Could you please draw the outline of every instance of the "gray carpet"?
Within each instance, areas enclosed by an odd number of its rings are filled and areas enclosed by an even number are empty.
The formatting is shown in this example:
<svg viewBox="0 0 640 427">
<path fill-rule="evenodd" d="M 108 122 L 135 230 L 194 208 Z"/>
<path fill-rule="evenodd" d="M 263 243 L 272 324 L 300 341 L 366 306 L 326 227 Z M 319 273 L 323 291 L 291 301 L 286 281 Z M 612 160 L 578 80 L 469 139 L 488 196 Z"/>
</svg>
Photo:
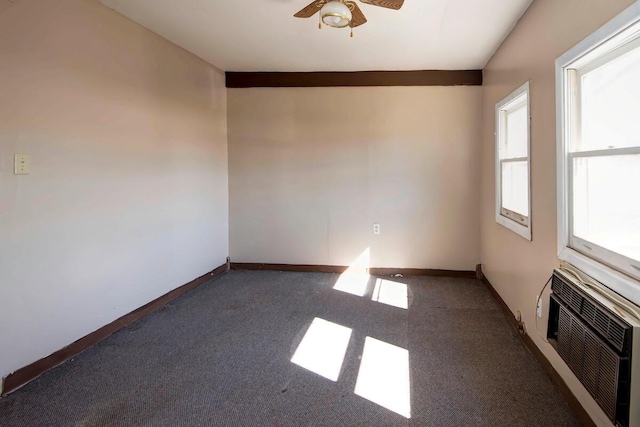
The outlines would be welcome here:
<svg viewBox="0 0 640 427">
<path fill-rule="evenodd" d="M 339 276 L 330 274 L 233 271 L 215 279 L 117 333 L 0 401 L 0 426 L 181 426 L 547 426 L 576 426 L 580 425 L 532 355 L 525 349 L 487 289 L 478 281 L 460 279 L 418 278 L 386 278 L 408 285 L 409 310 L 373 301 L 374 279 L 370 281 L 366 296 L 360 297 L 332 289 Z M 410 371 L 410 419 L 355 393 L 367 337 L 408 350 Z M 315 317 L 353 329 L 337 382 L 290 362 Z"/>
</svg>

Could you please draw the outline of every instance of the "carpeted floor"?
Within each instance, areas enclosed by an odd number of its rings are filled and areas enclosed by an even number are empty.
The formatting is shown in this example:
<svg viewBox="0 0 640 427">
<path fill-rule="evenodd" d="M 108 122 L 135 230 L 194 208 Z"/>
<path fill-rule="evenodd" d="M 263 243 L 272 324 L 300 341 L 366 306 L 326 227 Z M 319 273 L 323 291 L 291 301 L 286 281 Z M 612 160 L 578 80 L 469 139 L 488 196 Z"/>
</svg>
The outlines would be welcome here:
<svg viewBox="0 0 640 427">
<path fill-rule="evenodd" d="M 0 401 L 0 426 L 272 426 L 576 426 L 580 425 L 530 352 L 525 349 L 485 286 L 474 280 L 429 278 L 370 278 L 363 297 L 334 289 L 339 274 L 232 271 L 206 284 L 126 328 Z M 340 289 L 359 288 L 355 277 L 352 283 L 338 283 Z"/>
</svg>

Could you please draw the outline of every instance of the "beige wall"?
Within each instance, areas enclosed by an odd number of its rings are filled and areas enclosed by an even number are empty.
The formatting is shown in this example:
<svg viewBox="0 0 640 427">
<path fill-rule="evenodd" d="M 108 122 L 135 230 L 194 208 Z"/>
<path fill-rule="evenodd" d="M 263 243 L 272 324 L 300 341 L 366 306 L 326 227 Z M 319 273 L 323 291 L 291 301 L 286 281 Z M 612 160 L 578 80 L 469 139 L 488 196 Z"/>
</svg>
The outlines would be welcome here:
<svg viewBox="0 0 640 427">
<path fill-rule="evenodd" d="M 384 88 L 229 89 L 228 102 L 230 192 L 230 246 L 232 261 L 299 264 L 348 265 L 370 248 L 370 266 L 473 270 L 479 259 L 479 143 L 481 87 L 390 87 Z M 380 223 L 381 235 L 372 235 L 372 223 Z"/>
<path fill-rule="evenodd" d="M 0 377 L 35 361 L 225 262 L 228 252 L 228 201 L 226 127 L 226 92 L 222 72 L 92 0 L 23 0 L 1 12 L 0 18 Z M 19 152 L 31 153 L 31 175 L 13 176 L 13 154 Z"/>
<path fill-rule="evenodd" d="M 606 417 L 551 347 L 540 338 L 535 328 L 535 303 L 536 297 L 558 263 L 556 243 L 556 153 L 555 60 L 572 47 L 630 5 L 632 0 L 536 0 L 488 64 L 484 71 L 483 116 L 481 253 L 484 272 L 495 288 L 513 311 L 521 311 L 530 335 L 585 406 L 592 417 L 599 425 L 610 425 Z M 531 113 L 532 219 L 533 241 L 529 242 L 495 222 L 495 162 L 494 132 L 495 104 L 527 80 L 531 80 Z M 541 334 L 546 335 L 546 315 L 539 321 Z M 545 304 L 549 301 L 545 295 Z"/>
</svg>

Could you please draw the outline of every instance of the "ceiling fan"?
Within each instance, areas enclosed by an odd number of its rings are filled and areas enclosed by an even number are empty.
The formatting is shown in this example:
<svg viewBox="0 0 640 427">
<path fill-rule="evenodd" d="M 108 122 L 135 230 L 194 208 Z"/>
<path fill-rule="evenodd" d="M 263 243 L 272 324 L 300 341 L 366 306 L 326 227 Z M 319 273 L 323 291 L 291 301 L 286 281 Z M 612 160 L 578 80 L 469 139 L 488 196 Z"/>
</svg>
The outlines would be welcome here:
<svg viewBox="0 0 640 427">
<path fill-rule="evenodd" d="M 298 18 L 310 18 L 320 11 L 320 19 L 319 28 L 322 28 L 322 23 L 331 27 L 338 28 L 350 27 L 352 29 L 361 25 L 365 24 L 367 20 L 356 2 L 351 0 L 316 0 L 295 14 L 294 16 Z M 398 10 L 402 7 L 404 0 L 359 0 L 364 3 L 389 9 Z M 353 38 L 353 31 L 351 35 Z"/>
</svg>

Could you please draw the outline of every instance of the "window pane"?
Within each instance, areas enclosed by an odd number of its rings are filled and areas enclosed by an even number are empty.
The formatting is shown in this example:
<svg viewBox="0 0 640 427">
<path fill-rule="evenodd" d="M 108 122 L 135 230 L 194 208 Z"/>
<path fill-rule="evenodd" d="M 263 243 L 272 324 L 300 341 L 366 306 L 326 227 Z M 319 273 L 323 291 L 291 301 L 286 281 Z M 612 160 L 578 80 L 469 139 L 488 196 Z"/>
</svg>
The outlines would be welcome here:
<svg viewBox="0 0 640 427">
<path fill-rule="evenodd" d="M 528 174 L 527 161 L 519 161 L 515 162 L 502 162 L 502 208 L 510 210 L 526 217 L 529 215 Z"/>
<path fill-rule="evenodd" d="M 503 145 L 501 148 L 501 159 L 519 158 L 528 157 L 527 142 L 528 128 L 527 113 L 527 109 L 526 104 L 514 110 L 506 112 L 506 134 L 503 139 Z"/>
<path fill-rule="evenodd" d="M 573 147 L 572 151 L 581 151 L 640 146 L 640 120 L 637 119 L 640 109 L 640 48 L 636 48 L 630 52 L 584 75 L 582 79 L 582 136 L 577 147 Z"/>
<path fill-rule="evenodd" d="M 573 231 L 576 236 L 629 258 L 640 261 L 640 199 L 637 186 L 640 182 L 640 155 L 623 155 L 617 156 L 595 157 L 574 159 L 573 188 Z"/>
</svg>

